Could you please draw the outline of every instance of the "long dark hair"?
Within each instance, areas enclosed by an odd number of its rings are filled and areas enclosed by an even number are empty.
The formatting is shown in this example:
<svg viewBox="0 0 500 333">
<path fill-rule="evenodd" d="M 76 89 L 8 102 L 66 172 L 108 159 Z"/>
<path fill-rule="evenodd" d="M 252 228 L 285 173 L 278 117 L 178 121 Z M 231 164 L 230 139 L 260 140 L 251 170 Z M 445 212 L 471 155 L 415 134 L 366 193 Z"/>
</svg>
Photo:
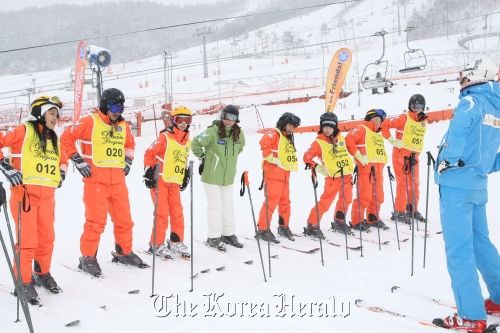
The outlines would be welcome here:
<svg viewBox="0 0 500 333">
<path fill-rule="evenodd" d="M 232 136 L 233 141 L 238 141 L 241 132 L 241 128 L 238 126 L 236 122 L 235 122 L 231 129 L 231 131 L 228 136 Z M 222 120 L 220 120 L 218 124 L 218 135 L 220 139 L 226 138 L 226 133 L 224 124 Z"/>
<path fill-rule="evenodd" d="M 46 153 L 46 146 L 47 140 L 51 140 L 54 150 L 57 155 L 59 154 L 58 145 L 58 137 L 55 131 L 48 128 L 43 122 L 43 124 L 37 121 L 28 121 L 26 124 L 32 126 L 36 134 L 36 138 L 33 139 L 32 143 L 38 143 L 44 153 Z M 39 124 L 42 125 L 42 129 L 40 132 Z"/>
</svg>

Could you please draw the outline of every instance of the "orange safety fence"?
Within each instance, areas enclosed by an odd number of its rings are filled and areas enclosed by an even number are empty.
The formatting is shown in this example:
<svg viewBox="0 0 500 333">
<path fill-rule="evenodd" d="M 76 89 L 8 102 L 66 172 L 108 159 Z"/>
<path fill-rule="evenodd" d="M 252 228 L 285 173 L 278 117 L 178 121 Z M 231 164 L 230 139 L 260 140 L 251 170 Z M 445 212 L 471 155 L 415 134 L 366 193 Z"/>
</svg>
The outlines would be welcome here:
<svg viewBox="0 0 500 333">
<path fill-rule="evenodd" d="M 428 118 L 428 124 L 444 120 L 448 120 L 452 118 L 454 109 L 445 109 L 447 110 L 433 111 L 427 112 Z M 363 120 L 351 120 L 349 121 L 339 121 L 338 128 L 343 132 L 348 132 L 355 128 L 357 125 L 362 124 Z M 319 125 L 315 125 L 313 126 L 307 126 L 299 127 L 295 129 L 294 133 L 304 133 L 319 132 Z M 260 133 L 268 132 L 269 128 L 265 129 L 259 130 Z"/>
</svg>

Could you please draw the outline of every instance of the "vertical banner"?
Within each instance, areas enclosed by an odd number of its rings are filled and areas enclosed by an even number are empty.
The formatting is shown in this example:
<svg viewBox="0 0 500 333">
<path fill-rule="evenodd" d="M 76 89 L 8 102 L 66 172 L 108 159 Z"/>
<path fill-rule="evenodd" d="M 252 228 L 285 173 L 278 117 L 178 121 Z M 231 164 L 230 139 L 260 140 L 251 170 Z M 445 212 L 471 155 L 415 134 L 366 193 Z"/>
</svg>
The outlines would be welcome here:
<svg viewBox="0 0 500 333">
<path fill-rule="evenodd" d="M 74 124 L 78 121 L 80 117 L 82 107 L 81 102 L 82 104 L 82 97 L 84 86 L 85 77 L 86 57 L 86 51 L 85 42 L 81 41 L 78 48 L 76 59 L 76 63 L 74 81 Z"/>
<path fill-rule="evenodd" d="M 352 61 L 352 55 L 349 49 L 345 48 L 341 48 L 336 52 L 331 61 L 328 72 L 326 84 L 325 105 L 325 112 L 333 112 L 340 94 L 344 82 L 348 71 Z"/>
</svg>

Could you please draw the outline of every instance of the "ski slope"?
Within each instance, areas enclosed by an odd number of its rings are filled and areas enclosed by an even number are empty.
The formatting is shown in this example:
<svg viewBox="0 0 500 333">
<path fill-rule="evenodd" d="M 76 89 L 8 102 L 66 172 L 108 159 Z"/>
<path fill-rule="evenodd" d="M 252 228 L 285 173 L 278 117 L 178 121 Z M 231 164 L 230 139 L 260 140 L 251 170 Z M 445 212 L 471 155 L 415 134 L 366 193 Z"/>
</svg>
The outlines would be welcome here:
<svg viewBox="0 0 500 333">
<path fill-rule="evenodd" d="M 187 332 L 436 332 L 435 328 L 422 325 L 414 320 L 366 310 L 355 306 L 358 299 L 398 312 L 429 320 L 451 314 L 455 310 L 403 292 L 391 293 L 391 287 L 398 286 L 454 305 L 446 263 L 439 219 L 439 194 L 431 172 L 428 193 L 429 214 L 426 265 L 423 269 L 424 238 L 415 237 L 412 275 L 412 239 L 398 245 L 393 233 L 381 232 L 381 239 L 391 241 L 379 249 L 378 244 L 363 241 L 363 252 L 349 250 L 347 261 L 345 248 L 323 243 L 323 267 L 320 252 L 306 254 L 276 246 L 271 246 L 271 275 L 269 269 L 267 244 L 261 243 L 267 282 L 264 282 L 257 243 L 253 241 L 254 227 L 248 194 L 239 197 L 239 176 L 248 170 L 254 211 L 257 216 L 264 199 L 262 191 L 257 191 L 261 181 L 259 135 L 254 103 L 266 127 L 272 127 L 283 112 L 292 112 L 301 117 L 303 125 L 316 125 L 324 109 L 324 100 L 313 99 L 306 103 L 271 106 L 259 105 L 264 102 L 286 98 L 286 91 L 265 96 L 236 98 L 235 103 L 246 106 L 240 111 L 247 144 L 240 157 L 234 187 L 234 198 L 237 224 L 235 233 L 246 247 L 238 249 L 229 246 L 226 255 L 203 246 L 206 235 L 206 200 L 194 156 L 193 198 L 189 188 L 182 193 L 186 224 L 185 244 L 193 248 L 194 289 L 191 293 L 190 262 L 183 260 L 168 261 L 156 260 L 155 298 L 152 294 L 151 269 L 120 266 L 111 262 L 114 241 L 111 220 L 102 236 L 97 257 L 106 278 L 96 279 L 75 271 L 80 257 L 79 242 L 84 223 L 83 184 L 79 173 L 70 170 L 62 187 L 56 191 L 56 237 L 51 273 L 65 293 L 54 296 L 38 289 L 43 308 L 29 306 L 36 332 Z M 339 102 L 346 105 L 335 110 L 340 120 L 361 119 L 370 108 L 382 108 L 391 116 L 405 111 L 411 94 L 424 94 L 430 111 L 452 108 L 457 104 L 459 87 L 456 81 L 431 85 L 429 81 L 437 79 L 428 67 L 421 77 L 396 80 L 391 94 L 370 95 L 368 91 L 361 92 L 359 107 L 357 92 Z M 144 136 L 136 139 L 136 156 L 127 182 L 134 226 L 134 252 L 151 265 L 154 258 L 139 252 L 147 249 L 153 221 L 153 206 L 149 192 L 142 182 L 144 149 L 155 139 L 154 122 L 147 122 L 143 130 Z M 249 64 L 254 66 L 251 82 L 257 85 L 267 82 L 265 76 L 286 77 L 283 73 L 303 70 L 312 72 L 322 66 L 322 51 L 315 53 L 308 59 L 290 56 L 286 65 L 276 56 L 272 65 L 271 55 L 258 59 L 239 59 L 223 63 L 229 79 L 245 78 Z M 294 233 L 300 233 L 314 204 L 314 194 L 309 174 L 302 165 L 290 180 L 292 208 L 290 227 Z M 451 55 L 457 48 L 456 35 L 447 42 L 446 37 L 417 42 L 426 52 L 449 54 L 433 57 L 435 72 L 438 67 L 443 78 L 454 79 L 464 59 L 462 52 Z M 28 332 L 25 321 L 16 324 L 16 299 L 10 295 L 14 286 L 4 258 L 0 262 L 0 332 Z M 373 3 L 365 0 L 346 15 L 346 19 L 369 18 L 360 33 L 369 34 L 380 29 L 381 23 L 391 27 L 393 16 L 382 14 L 392 1 L 373 1 L 374 16 L 369 15 Z M 162 74 L 149 76 L 149 88 L 137 88 L 138 77 L 107 82 L 104 87 L 116 86 L 124 90 L 127 98 L 146 98 L 148 106 L 162 99 Z M 201 66 L 184 70 L 192 77 L 186 82 L 175 82 L 174 101 L 181 96 L 180 92 L 198 95 L 216 93 L 217 76 L 202 80 Z M 293 26 L 295 32 L 306 36 L 339 11 L 334 5 L 316 12 L 269 28 L 278 30 Z M 495 199 L 500 197 L 500 176 L 494 173 L 490 178 L 488 214 L 491 239 L 500 246 L 500 227 L 496 222 Z M 436 156 L 438 145 L 450 122 L 444 121 L 429 125 L 423 149 Z M 382 50 L 379 42 L 358 43 L 360 68 Z M 426 158 L 424 153 L 420 158 L 421 196 L 419 210 L 425 214 L 427 171 Z M 345 244 L 344 236 L 327 231 L 334 214 L 332 207 L 322 220 L 322 228 L 329 241 L 340 245 Z M 386 49 L 386 57 L 394 62 L 402 60 L 405 38 L 404 34 Z M 113 65 L 113 73 L 119 73 L 120 69 L 141 70 L 162 62 L 157 56 L 135 64 Z M 0 77 L 0 91 L 10 90 L 26 85 L 26 76 Z M 380 216 L 387 220 L 392 210 L 390 183 L 385 172 L 384 177 L 385 202 L 381 205 Z M 70 70 L 46 73 L 34 73 L 38 82 L 63 82 Z M 314 133 L 296 135 L 295 140 L 300 158 L 316 137 Z M 308 239 L 298 238 L 294 244 L 283 240 L 281 244 L 304 249 L 314 249 L 320 245 Z M 217 116 L 197 116 L 192 134 L 197 134 Z M 348 90 L 356 90 L 356 59 L 352 64 L 347 83 Z M 201 57 L 197 47 L 178 53 L 182 61 Z M 290 93 L 292 98 L 322 93 L 323 87 Z M 71 101 L 72 91 L 55 90 L 50 92 Z M 220 41 L 219 52 L 231 54 L 228 41 Z M 175 101 L 174 106 L 183 103 L 195 109 L 202 101 Z M 399 225 L 401 239 L 411 236 L 407 227 Z M 5 222 L 0 222 L 0 230 L 6 240 L 8 235 Z M 349 246 L 359 246 L 359 240 L 348 238 Z M 322 194 L 324 182 L 320 175 L 318 197 Z M 68 328 L 63 325 L 79 319 L 79 325 Z M 277 227 L 277 211 L 271 223 L 274 232 Z M 376 231 L 365 236 L 376 241 Z M 227 94 L 222 103 L 229 103 L 233 100 Z M 340 45 L 330 48 L 330 58 Z M 494 51 L 489 56 L 498 64 Z M 191 245 L 191 220 L 194 240 Z M 193 202 L 193 217 L 189 214 Z M 250 266 L 242 262 L 253 260 Z M 214 42 L 206 50 L 213 50 Z"/>
</svg>

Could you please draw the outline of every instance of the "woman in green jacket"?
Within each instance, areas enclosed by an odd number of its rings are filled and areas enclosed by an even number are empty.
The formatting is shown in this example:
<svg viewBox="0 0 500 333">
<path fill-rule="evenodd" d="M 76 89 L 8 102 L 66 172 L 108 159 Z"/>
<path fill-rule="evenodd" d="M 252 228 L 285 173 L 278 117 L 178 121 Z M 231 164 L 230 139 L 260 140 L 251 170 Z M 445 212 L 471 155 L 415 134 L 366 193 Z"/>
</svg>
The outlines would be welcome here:
<svg viewBox="0 0 500 333">
<path fill-rule="evenodd" d="M 227 105 L 222 111 L 220 120 L 216 120 L 203 132 L 194 138 L 192 142 L 192 152 L 198 157 L 200 162 L 199 170 L 207 199 L 208 245 L 226 251 L 224 242 L 239 248 L 243 247 L 235 235 L 235 223 L 233 197 L 233 187 L 238 157 L 242 151 L 245 144 L 245 140 L 243 132 L 239 126 L 239 109 L 233 105 Z"/>
</svg>

